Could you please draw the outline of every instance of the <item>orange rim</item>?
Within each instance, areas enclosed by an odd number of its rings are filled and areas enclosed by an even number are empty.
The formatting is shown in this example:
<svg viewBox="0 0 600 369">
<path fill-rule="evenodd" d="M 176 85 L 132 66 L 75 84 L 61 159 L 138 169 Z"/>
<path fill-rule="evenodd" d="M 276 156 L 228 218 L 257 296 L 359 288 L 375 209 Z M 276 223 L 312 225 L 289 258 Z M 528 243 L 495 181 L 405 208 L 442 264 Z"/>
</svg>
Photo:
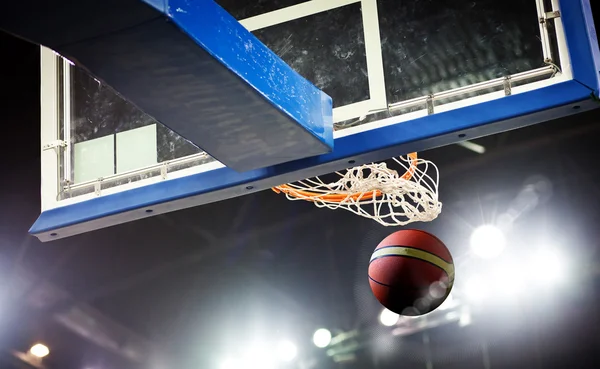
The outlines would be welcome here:
<svg viewBox="0 0 600 369">
<path fill-rule="evenodd" d="M 381 191 L 377 190 L 367 193 L 361 192 L 350 195 L 346 194 L 336 193 L 326 194 L 296 189 L 287 184 L 283 184 L 272 188 L 273 191 L 277 193 L 284 193 L 290 196 L 308 201 L 321 200 L 332 202 L 341 202 L 349 200 L 347 199 L 356 200 L 368 200 L 382 195 Z M 417 161 L 418 157 L 416 151 L 407 155 L 410 160 L 410 166 L 401 178 L 406 180 L 410 180 L 416 171 Z"/>
</svg>

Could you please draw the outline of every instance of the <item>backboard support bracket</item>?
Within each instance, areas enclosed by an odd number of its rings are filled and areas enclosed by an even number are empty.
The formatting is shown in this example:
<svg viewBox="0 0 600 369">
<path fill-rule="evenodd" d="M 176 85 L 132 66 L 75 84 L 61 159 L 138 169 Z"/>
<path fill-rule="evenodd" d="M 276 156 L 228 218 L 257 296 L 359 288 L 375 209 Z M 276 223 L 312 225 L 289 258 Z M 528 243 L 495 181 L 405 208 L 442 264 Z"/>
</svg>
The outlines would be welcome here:
<svg viewBox="0 0 600 369">
<path fill-rule="evenodd" d="M 67 142 L 66 142 L 62 140 L 56 140 L 51 142 L 50 142 L 42 146 L 42 150 L 45 151 L 59 148 L 63 148 L 67 147 Z"/>
<path fill-rule="evenodd" d="M 426 101 L 427 111 L 428 115 L 431 115 L 435 113 L 434 96 L 435 95 L 429 95 L 428 97 L 427 95 Z"/>
<path fill-rule="evenodd" d="M 96 196 L 100 196 L 101 194 L 101 185 L 102 179 L 100 178 L 94 185 L 94 192 Z"/>
<path fill-rule="evenodd" d="M 540 18 L 540 23 L 544 24 L 546 21 L 554 19 L 559 18 L 561 15 L 560 11 L 552 11 L 550 12 L 546 12 L 544 17 Z"/>
<path fill-rule="evenodd" d="M 504 79 L 504 90 L 505 96 L 509 96 L 512 95 L 512 83 L 511 76 L 506 76 Z"/>
</svg>

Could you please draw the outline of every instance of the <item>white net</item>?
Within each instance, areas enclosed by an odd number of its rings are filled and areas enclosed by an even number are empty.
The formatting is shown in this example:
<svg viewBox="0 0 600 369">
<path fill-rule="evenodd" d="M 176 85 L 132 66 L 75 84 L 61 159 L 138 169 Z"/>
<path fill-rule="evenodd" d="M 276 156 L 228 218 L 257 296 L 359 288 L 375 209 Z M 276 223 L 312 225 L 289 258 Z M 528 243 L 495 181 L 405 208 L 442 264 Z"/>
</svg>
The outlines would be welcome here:
<svg viewBox="0 0 600 369">
<path fill-rule="evenodd" d="M 349 169 L 345 172 L 335 172 L 340 177 L 335 181 L 326 183 L 317 177 L 273 188 L 274 192 L 283 193 L 291 200 L 301 200 L 313 202 L 317 207 L 333 209 L 344 209 L 364 217 L 372 219 L 385 226 L 395 226 L 404 225 L 418 221 L 426 222 L 435 219 L 441 211 L 442 204 L 438 199 L 438 189 L 439 175 L 438 170 L 434 163 L 417 157 L 416 152 L 408 155 L 393 159 L 393 165 L 398 169 L 388 168 L 387 163 L 374 163 L 359 166 Z"/>
</svg>

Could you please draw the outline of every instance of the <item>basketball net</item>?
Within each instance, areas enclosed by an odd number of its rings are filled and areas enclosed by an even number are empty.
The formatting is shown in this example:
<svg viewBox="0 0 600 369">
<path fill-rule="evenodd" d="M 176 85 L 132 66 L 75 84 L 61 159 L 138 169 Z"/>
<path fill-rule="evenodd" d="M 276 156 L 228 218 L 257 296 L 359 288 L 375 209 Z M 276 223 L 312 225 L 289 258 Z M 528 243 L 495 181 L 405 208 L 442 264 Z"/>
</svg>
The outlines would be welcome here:
<svg viewBox="0 0 600 369">
<path fill-rule="evenodd" d="M 339 177 L 335 182 L 326 183 L 317 177 L 279 186 L 272 188 L 277 193 L 284 193 L 289 200 L 301 200 L 313 202 L 318 208 L 344 209 L 364 217 L 372 219 L 385 226 L 399 226 L 418 221 L 426 222 L 435 219 L 441 211 L 442 204 L 438 199 L 438 189 L 439 175 L 438 170 L 434 163 L 417 157 L 416 152 L 393 159 L 393 165 L 398 169 L 391 168 L 385 163 L 374 163 L 362 165 L 349 169 L 344 172 L 335 172 Z"/>
</svg>

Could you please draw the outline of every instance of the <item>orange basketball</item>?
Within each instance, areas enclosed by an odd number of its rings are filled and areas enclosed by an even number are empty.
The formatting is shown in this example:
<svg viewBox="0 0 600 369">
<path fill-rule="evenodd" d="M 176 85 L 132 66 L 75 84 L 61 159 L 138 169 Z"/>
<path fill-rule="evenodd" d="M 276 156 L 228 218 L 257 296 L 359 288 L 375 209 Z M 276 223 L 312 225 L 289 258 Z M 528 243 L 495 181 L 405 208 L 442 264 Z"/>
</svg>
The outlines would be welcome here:
<svg viewBox="0 0 600 369">
<path fill-rule="evenodd" d="M 379 302 L 388 309 L 398 314 L 410 316 L 420 315 L 428 313 L 440 306 L 450 293 L 454 280 L 454 268 L 452 256 L 443 242 L 429 233 L 419 230 L 401 230 L 386 237 L 377 247 L 372 255 L 368 270 L 369 281 L 372 291 Z"/>
</svg>

